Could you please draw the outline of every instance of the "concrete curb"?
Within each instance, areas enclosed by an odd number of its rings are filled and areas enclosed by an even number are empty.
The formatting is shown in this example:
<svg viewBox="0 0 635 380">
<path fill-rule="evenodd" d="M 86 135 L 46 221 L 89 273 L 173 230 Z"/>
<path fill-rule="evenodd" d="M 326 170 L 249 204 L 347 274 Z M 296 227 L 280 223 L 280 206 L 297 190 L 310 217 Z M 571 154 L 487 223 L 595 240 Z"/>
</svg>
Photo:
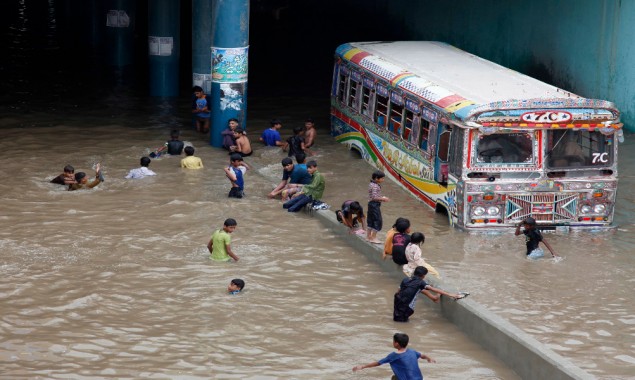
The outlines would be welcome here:
<svg viewBox="0 0 635 380">
<path fill-rule="evenodd" d="M 548 379 L 552 380 L 577 379 L 593 379 L 595 378 L 550 349 L 509 322 L 490 311 L 470 298 L 456 302 L 442 296 L 440 310 L 443 316 L 454 324 L 475 342 L 479 344 L 502 361 L 524 379 Z M 334 211 L 320 210 L 311 212 L 316 217 L 330 230 L 340 237 L 352 247 L 380 266 L 389 275 L 400 281 L 404 276 L 399 267 L 390 260 L 381 260 L 383 247 L 371 244 L 355 235 L 349 234 L 347 229 L 337 221 Z M 444 289 L 451 289 L 451 285 L 445 284 Z M 435 285 L 443 283 L 435 279 Z"/>
</svg>

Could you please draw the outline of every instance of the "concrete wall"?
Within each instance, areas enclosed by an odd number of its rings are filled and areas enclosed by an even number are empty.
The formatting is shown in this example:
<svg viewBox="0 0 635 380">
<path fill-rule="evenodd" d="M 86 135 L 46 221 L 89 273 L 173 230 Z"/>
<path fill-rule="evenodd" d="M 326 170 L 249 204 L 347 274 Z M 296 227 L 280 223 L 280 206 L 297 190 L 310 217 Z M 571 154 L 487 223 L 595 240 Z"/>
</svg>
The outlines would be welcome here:
<svg viewBox="0 0 635 380">
<path fill-rule="evenodd" d="M 629 131 L 635 131 L 635 42 L 635 1 L 605 0 L 536 0 L 532 1 L 512 0 L 458 0 L 451 2 L 441 2 L 433 0 L 392 0 L 389 7 L 374 5 L 391 27 L 391 33 L 401 39 L 444 41 L 477 55 L 588 98 L 606 99 L 615 102 L 622 112 L 622 120 Z"/>
<path fill-rule="evenodd" d="M 524 379 L 547 379 L 551 380 L 578 379 L 593 379 L 593 377 L 571 363 L 504 319 L 491 312 L 474 300 L 478 296 L 476 290 L 472 290 L 473 296 L 456 302 L 442 296 L 440 308 L 437 304 L 425 303 L 427 305 L 438 309 L 446 319 L 452 322 L 468 336 L 502 361 Z M 369 243 L 354 235 L 349 234 L 346 228 L 337 221 L 335 215 L 332 211 L 325 210 L 312 212 L 324 225 L 343 239 L 353 248 L 381 267 L 389 275 L 400 281 L 403 277 L 401 270 L 390 260 L 381 260 L 381 253 L 384 248 Z M 435 285 L 453 292 L 452 285 L 435 280 Z"/>
</svg>

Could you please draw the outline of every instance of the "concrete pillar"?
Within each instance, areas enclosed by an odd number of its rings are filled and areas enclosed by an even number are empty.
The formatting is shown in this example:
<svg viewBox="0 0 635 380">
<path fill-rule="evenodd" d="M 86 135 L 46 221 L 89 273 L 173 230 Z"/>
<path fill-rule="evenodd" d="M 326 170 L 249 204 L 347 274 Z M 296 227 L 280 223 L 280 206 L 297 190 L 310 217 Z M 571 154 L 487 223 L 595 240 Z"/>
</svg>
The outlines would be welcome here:
<svg viewBox="0 0 635 380">
<path fill-rule="evenodd" d="M 134 32 L 136 9 L 136 0 L 106 0 L 105 5 L 105 13 L 100 21 L 106 24 L 105 45 L 105 50 L 106 62 L 110 65 L 120 67 L 130 65 L 134 63 Z"/>
<path fill-rule="evenodd" d="M 206 94 L 211 94 L 211 64 L 212 28 L 212 0 L 193 0 L 192 7 L 192 86 L 200 86 Z"/>
<path fill-rule="evenodd" d="M 240 122 L 242 128 L 246 128 L 247 86 L 249 16 L 249 0 L 213 0 L 212 45 L 211 51 L 212 83 L 211 90 L 212 108 L 212 123 L 210 137 L 210 145 L 221 148 L 222 142 L 221 133 L 230 118 L 237 118 Z"/>
<path fill-rule="evenodd" d="M 180 0 L 150 0 L 148 4 L 148 22 L 149 92 L 150 96 L 171 97 L 179 96 L 179 70 L 180 48 Z"/>
</svg>

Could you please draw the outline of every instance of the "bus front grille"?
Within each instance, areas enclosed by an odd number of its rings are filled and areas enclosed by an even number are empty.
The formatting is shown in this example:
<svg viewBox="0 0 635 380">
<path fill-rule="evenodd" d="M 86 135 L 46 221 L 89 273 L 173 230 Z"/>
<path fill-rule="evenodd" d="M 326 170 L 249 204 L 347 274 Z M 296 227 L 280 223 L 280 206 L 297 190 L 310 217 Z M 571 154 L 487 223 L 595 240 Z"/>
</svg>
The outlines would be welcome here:
<svg viewBox="0 0 635 380">
<path fill-rule="evenodd" d="M 577 211 L 579 194 L 565 193 L 534 193 L 532 194 L 515 194 L 507 196 L 505 206 L 505 219 L 507 223 L 516 223 L 521 221 L 528 217 L 533 217 L 537 222 L 553 223 L 570 222 L 577 221 Z"/>
</svg>

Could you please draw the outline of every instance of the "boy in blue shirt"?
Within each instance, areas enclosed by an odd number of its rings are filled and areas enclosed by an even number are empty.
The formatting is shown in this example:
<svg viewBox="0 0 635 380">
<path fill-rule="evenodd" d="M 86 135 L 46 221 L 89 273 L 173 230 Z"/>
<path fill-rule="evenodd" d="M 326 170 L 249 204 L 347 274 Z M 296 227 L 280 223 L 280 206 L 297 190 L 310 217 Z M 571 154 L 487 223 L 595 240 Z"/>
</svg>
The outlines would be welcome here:
<svg viewBox="0 0 635 380">
<path fill-rule="evenodd" d="M 205 133 L 209 132 L 210 121 L 210 117 L 211 101 L 210 97 L 204 93 L 203 89 L 199 86 L 194 86 L 192 90 L 194 94 L 194 98 L 192 102 L 192 112 L 196 118 L 196 127 L 197 131 L 201 133 Z"/>
<path fill-rule="evenodd" d="M 286 188 L 288 183 L 295 184 L 300 184 L 305 185 L 309 184 L 312 180 L 312 176 L 308 172 L 307 167 L 300 165 L 294 165 L 293 160 L 289 157 L 285 157 L 281 162 L 283 169 L 283 177 L 281 182 L 269 193 L 268 198 L 274 198 L 281 193 Z"/>
<path fill-rule="evenodd" d="M 270 121 L 271 127 L 264 131 L 259 139 L 261 141 L 267 146 L 278 146 L 282 148 L 282 149 L 286 149 L 287 143 L 283 142 L 280 135 L 279 130 L 282 126 L 281 121 L 277 119 Z"/>
<path fill-rule="evenodd" d="M 397 333 L 393 337 L 393 346 L 397 351 L 391 353 L 381 360 L 366 364 L 353 367 L 353 371 L 379 366 L 383 364 L 390 364 L 392 371 L 397 379 L 418 380 L 423 380 L 423 376 L 417 362 L 419 358 L 427 360 L 430 363 L 435 363 L 436 361 L 430 357 L 419 352 L 406 348 L 409 342 L 409 337 L 407 334 Z"/>
<path fill-rule="evenodd" d="M 245 194 L 244 195 L 245 185 L 245 181 L 243 177 L 248 168 L 243 164 L 243 157 L 238 153 L 233 153 L 229 158 L 230 163 L 228 167 L 224 168 L 225 174 L 233 186 L 229 192 L 228 198 L 242 198 Z"/>
</svg>

